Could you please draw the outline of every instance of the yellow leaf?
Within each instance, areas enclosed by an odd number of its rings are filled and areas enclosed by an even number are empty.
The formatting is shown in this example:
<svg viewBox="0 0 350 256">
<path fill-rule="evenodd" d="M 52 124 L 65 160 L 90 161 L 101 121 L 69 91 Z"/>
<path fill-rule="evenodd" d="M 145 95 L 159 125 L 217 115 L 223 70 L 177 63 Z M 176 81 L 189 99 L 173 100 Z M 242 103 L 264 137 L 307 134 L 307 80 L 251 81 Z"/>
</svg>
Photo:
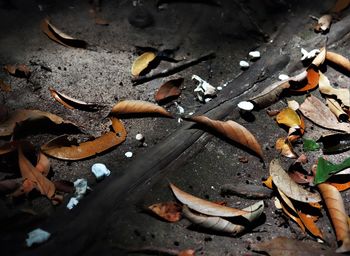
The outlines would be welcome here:
<svg viewBox="0 0 350 256">
<path fill-rule="evenodd" d="M 141 72 L 145 70 L 154 59 L 155 61 L 156 55 L 154 52 L 145 52 L 136 59 L 133 64 L 131 70 L 132 75 L 135 76 L 139 76 Z"/>
</svg>

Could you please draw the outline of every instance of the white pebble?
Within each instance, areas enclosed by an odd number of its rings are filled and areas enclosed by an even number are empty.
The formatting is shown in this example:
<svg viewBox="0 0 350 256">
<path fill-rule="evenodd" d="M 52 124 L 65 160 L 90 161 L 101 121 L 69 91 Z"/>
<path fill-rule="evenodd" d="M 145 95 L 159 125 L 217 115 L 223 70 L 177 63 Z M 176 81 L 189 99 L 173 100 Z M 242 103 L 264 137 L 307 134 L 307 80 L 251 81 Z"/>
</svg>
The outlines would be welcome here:
<svg viewBox="0 0 350 256">
<path fill-rule="evenodd" d="M 261 55 L 259 51 L 251 51 L 250 53 L 249 51 L 249 56 L 253 59 L 257 59 L 261 57 Z"/>
<path fill-rule="evenodd" d="M 239 62 L 240 67 L 244 68 L 248 68 L 249 67 L 249 63 L 246 61 L 243 60 Z"/>
<path fill-rule="evenodd" d="M 135 139 L 139 141 L 140 141 L 144 140 L 144 136 L 140 133 L 138 134 L 136 134 Z"/>
<path fill-rule="evenodd" d="M 101 179 L 106 176 L 109 176 L 111 172 L 107 169 L 106 165 L 105 165 L 101 163 L 96 163 L 92 165 L 91 170 L 97 179 L 97 180 Z"/>
<path fill-rule="evenodd" d="M 127 158 L 131 158 L 133 155 L 133 153 L 129 151 L 125 153 L 125 155 Z"/>
<path fill-rule="evenodd" d="M 278 79 L 282 81 L 285 80 L 289 79 L 289 76 L 284 74 L 280 74 L 282 75 L 279 75 Z"/>
<path fill-rule="evenodd" d="M 253 110 L 254 106 L 251 102 L 247 101 L 243 101 L 239 102 L 237 106 L 241 109 L 246 111 L 250 111 Z"/>
<path fill-rule="evenodd" d="M 79 202 L 76 197 L 71 197 L 66 207 L 70 210 L 74 208 Z"/>
<path fill-rule="evenodd" d="M 220 86 L 218 86 L 217 89 L 219 91 L 221 91 L 223 88 Z"/>
<path fill-rule="evenodd" d="M 28 233 L 28 237 L 26 240 L 26 244 L 29 248 L 30 247 L 34 244 L 39 244 L 44 242 L 48 240 L 51 235 L 51 234 L 46 231 L 43 230 L 39 228 Z"/>
</svg>

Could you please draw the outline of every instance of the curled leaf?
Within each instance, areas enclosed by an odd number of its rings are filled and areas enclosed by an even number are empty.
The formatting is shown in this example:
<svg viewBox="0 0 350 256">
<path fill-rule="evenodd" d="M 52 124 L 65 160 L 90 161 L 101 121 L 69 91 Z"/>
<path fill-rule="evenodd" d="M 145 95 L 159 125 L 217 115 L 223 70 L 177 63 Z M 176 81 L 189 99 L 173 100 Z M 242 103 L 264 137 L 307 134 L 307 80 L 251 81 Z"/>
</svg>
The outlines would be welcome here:
<svg viewBox="0 0 350 256">
<path fill-rule="evenodd" d="M 327 52 L 326 56 L 326 60 L 344 69 L 345 71 L 350 72 L 350 60 L 343 56 L 339 54 L 332 52 Z"/>
<path fill-rule="evenodd" d="M 335 230 L 337 240 L 342 242 L 341 246 L 335 251 L 338 253 L 350 252 L 350 231 L 348 223 L 348 216 L 345 210 L 344 203 L 340 193 L 335 187 L 326 183 L 322 183 L 317 185 L 326 204 L 333 226 Z"/>
<path fill-rule="evenodd" d="M 133 62 L 131 72 L 133 76 L 138 76 L 149 66 L 151 62 L 155 60 L 157 56 L 154 52 L 146 52 L 142 54 Z"/>
<path fill-rule="evenodd" d="M 4 70 L 10 74 L 11 75 L 17 77 L 25 78 L 29 78 L 31 74 L 31 69 L 30 71 L 29 67 L 24 64 L 21 64 L 15 65 L 8 64 L 4 66 Z"/>
<path fill-rule="evenodd" d="M 66 46 L 78 48 L 87 48 L 88 44 L 83 40 L 77 39 L 70 36 L 64 33 L 57 28 L 53 25 L 50 22 L 48 18 L 46 18 L 40 23 L 42 32 L 46 34 L 50 39 L 64 46 Z"/>
<path fill-rule="evenodd" d="M 35 167 L 37 170 L 45 176 L 47 176 L 50 170 L 51 164 L 50 165 L 50 161 L 46 156 L 46 155 L 41 152 L 40 152 L 38 156 L 38 161 Z"/>
<path fill-rule="evenodd" d="M 340 105 L 336 100 L 329 98 L 327 98 L 326 101 L 327 105 L 332 113 L 337 117 L 340 122 L 345 122 L 349 120 L 349 117 L 346 112 L 342 109 Z"/>
<path fill-rule="evenodd" d="M 323 183 L 327 180 L 333 175 L 349 167 L 350 167 L 350 158 L 345 159 L 344 161 L 339 164 L 334 164 L 326 160 L 322 157 L 319 157 L 318 160 L 314 183 L 317 184 Z"/>
<path fill-rule="evenodd" d="M 299 185 L 294 181 L 293 181 L 287 173 L 282 167 L 278 159 L 275 159 L 271 161 L 269 170 L 273 180 L 273 182 L 276 186 L 279 189 L 285 194 L 289 197 L 297 201 L 308 203 L 316 202 L 320 202 L 321 200 L 320 195 L 317 193 L 312 193 L 308 191 Z"/>
<path fill-rule="evenodd" d="M 262 149 L 260 145 L 252 133 L 243 126 L 231 120 L 223 121 L 213 120 L 205 116 L 201 115 L 202 116 L 197 116 L 188 118 L 188 119 L 197 123 L 203 125 L 235 142 L 236 142 L 248 148 L 257 154 L 261 158 L 263 158 L 263 153 Z"/>
<path fill-rule="evenodd" d="M 158 90 L 155 95 L 155 99 L 157 103 L 162 104 L 170 101 L 173 99 L 177 98 L 181 93 L 181 89 L 179 88 L 183 82 L 184 80 L 183 78 L 179 78 L 177 79 L 173 79 L 168 81 L 162 85 L 161 86 Z"/>
<path fill-rule="evenodd" d="M 299 210 L 297 210 L 298 215 L 302 222 L 306 228 L 312 235 L 316 237 L 323 238 L 323 235 L 321 231 L 317 225 L 316 225 L 315 221 L 317 221 L 318 217 L 307 214 Z"/>
<path fill-rule="evenodd" d="M 242 215 L 248 212 L 246 211 L 237 209 L 225 206 L 219 205 L 215 203 L 196 197 L 181 190 L 171 183 L 170 186 L 176 198 L 183 204 L 188 206 L 189 208 L 201 213 L 212 216 L 227 217 L 241 216 Z"/>
<path fill-rule="evenodd" d="M 307 69 L 307 84 L 302 86 L 300 89 L 300 84 L 302 83 L 297 83 L 295 84 L 299 87 L 295 89 L 293 85 L 292 88 L 289 90 L 296 92 L 303 92 L 310 91 L 316 88 L 319 82 L 319 74 L 318 69 L 316 66 L 312 65 Z M 316 56 L 315 61 L 319 55 L 318 54 L 317 57 Z M 320 52 L 319 54 L 321 54 Z"/>
<path fill-rule="evenodd" d="M 301 120 L 298 114 L 292 109 L 288 107 L 281 110 L 276 117 L 276 120 L 278 124 L 281 124 L 293 129 L 299 129 L 301 125 Z"/>
<path fill-rule="evenodd" d="M 294 152 L 292 147 L 288 139 L 282 138 L 278 138 L 275 145 L 276 150 L 280 152 L 280 154 L 286 157 L 291 158 L 297 158 L 297 156 L 295 152 Z"/>
<path fill-rule="evenodd" d="M 320 75 L 319 84 L 319 89 L 322 94 L 330 96 L 336 96 L 338 100 L 342 102 L 345 106 L 350 107 L 350 93 L 349 89 L 343 88 L 336 89 L 334 88 L 330 85 L 330 81 L 328 80 L 327 76 L 320 72 L 319 71 Z"/>
<path fill-rule="evenodd" d="M 326 48 L 327 47 L 322 47 L 324 48 L 321 48 L 319 53 L 318 54 L 312 62 L 312 64 L 309 68 L 313 66 L 318 68 L 319 66 L 323 64 L 326 59 L 327 54 L 328 52 Z"/>
<path fill-rule="evenodd" d="M 180 220 L 181 218 L 182 206 L 175 202 L 166 202 L 164 203 L 160 203 L 154 204 L 148 207 L 152 212 L 156 214 L 160 217 L 170 222 L 176 222 Z"/>
<path fill-rule="evenodd" d="M 325 32 L 329 30 L 332 20 L 332 16 L 328 14 L 321 16 L 318 21 L 318 22 L 315 27 L 315 31 L 318 32 Z"/>
<path fill-rule="evenodd" d="M 118 116 L 124 115 L 143 114 L 152 115 L 157 114 L 163 116 L 172 118 L 172 115 L 166 110 L 162 107 L 149 102 L 138 100 L 123 100 L 125 101 L 121 101 L 114 105 L 111 111 L 111 114 Z"/>
<path fill-rule="evenodd" d="M 344 152 L 350 149 L 350 134 L 340 133 L 334 133 L 336 134 L 322 135 L 321 137 L 318 141 L 322 142 L 323 148 L 323 153 L 326 154 L 332 154 Z"/>
</svg>

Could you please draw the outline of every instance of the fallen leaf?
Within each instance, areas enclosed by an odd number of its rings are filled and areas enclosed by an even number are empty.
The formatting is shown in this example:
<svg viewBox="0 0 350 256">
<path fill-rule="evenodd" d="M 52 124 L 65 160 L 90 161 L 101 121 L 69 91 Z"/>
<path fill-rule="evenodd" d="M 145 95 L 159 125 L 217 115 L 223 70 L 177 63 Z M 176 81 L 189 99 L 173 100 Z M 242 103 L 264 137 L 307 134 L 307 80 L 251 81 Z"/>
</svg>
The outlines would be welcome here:
<svg viewBox="0 0 350 256">
<path fill-rule="evenodd" d="M 65 107 L 68 109 L 79 109 L 91 111 L 97 111 L 100 106 L 94 103 L 89 103 L 75 99 L 72 98 L 64 94 L 59 92 L 52 88 L 49 88 L 51 95 L 54 99 L 60 103 Z"/>
<path fill-rule="evenodd" d="M 31 70 L 25 64 L 21 64 L 15 65 L 8 64 L 4 66 L 4 70 L 10 74 L 11 75 L 16 77 L 25 78 L 29 78 L 31 74 Z"/>
<path fill-rule="evenodd" d="M 248 213 L 247 211 L 219 205 L 209 201 L 196 197 L 181 190 L 174 185 L 170 183 L 170 186 L 176 198 L 183 204 L 188 206 L 189 208 L 194 210 L 200 213 L 212 216 L 227 217 L 241 216 L 242 215 Z"/>
<path fill-rule="evenodd" d="M 262 200 L 252 205 L 243 209 L 244 211 L 249 212 L 239 217 L 247 220 L 243 221 L 237 220 L 237 225 L 223 218 L 219 217 L 207 216 L 201 215 L 191 212 L 187 205 L 183 205 L 183 215 L 189 220 L 193 223 L 198 225 L 202 227 L 217 231 L 222 232 L 234 234 L 234 235 L 240 233 L 246 229 L 248 223 L 253 222 L 255 220 L 259 218 L 263 212 L 264 208 L 264 204 Z"/>
<path fill-rule="evenodd" d="M 275 159 L 271 161 L 269 170 L 272 177 L 273 182 L 276 186 L 279 189 L 285 194 L 289 197 L 297 201 L 308 203 L 313 202 L 320 202 L 321 200 L 320 195 L 317 193 L 312 193 L 308 191 L 302 187 L 292 180 L 285 170 L 284 171 L 278 159 Z"/>
<path fill-rule="evenodd" d="M 0 78 L 0 90 L 4 92 L 11 92 L 12 90 L 11 85 L 10 85 L 6 83 L 2 80 Z"/>
<path fill-rule="evenodd" d="M 326 103 L 331 112 L 337 117 L 340 122 L 346 122 L 349 120 L 349 116 L 347 114 L 342 108 L 340 105 L 335 99 L 327 98 L 326 101 Z"/>
<path fill-rule="evenodd" d="M 305 92 L 310 91 L 316 88 L 319 82 L 319 74 L 318 69 L 316 66 L 312 65 L 307 69 L 307 84 L 299 88 L 294 89 L 294 86 L 293 86 L 289 89 L 293 92 Z M 300 82 L 299 85 L 297 82 L 298 87 L 300 86 Z M 318 55 L 315 59 L 317 59 Z M 320 52 L 319 54 L 321 54 Z"/>
<path fill-rule="evenodd" d="M 125 101 L 121 101 L 114 105 L 111 111 L 111 114 L 118 116 L 122 115 L 143 114 L 151 115 L 154 114 L 158 114 L 162 116 L 173 118 L 173 116 L 166 110 L 162 107 L 149 102 L 138 100 L 123 100 Z"/>
<path fill-rule="evenodd" d="M 180 251 L 177 256 L 195 256 L 195 252 L 197 251 L 191 249 L 187 249 L 187 250 Z"/>
<path fill-rule="evenodd" d="M 314 28 L 316 32 L 325 32 L 329 30 L 332 20 L 332 15 L 327 14 L 322 16 L 318 19 L 318 23 L 314 26 L 316 27 Z"/>
<path fill-rule="evenodd" d="M 309 184 L 313 182 L 314 178 L 314 176 L 308 175 L 301 173 L 298 171 L 290 171 L 292 172 L 288 172 L 289 176 L 297 183 L 302 184 Z"/>
<path fill-rule="evenodd" d="M 177 79 L 173 79 L 168 81 L 162 85 L 160 87 L 156 93 L 155 96 L 156 103 L 163 104 L 172 100 L 180 96 L 181 92 L 181 89 L 179 88 L 183 82 L 184 80 L 183 78 L 179 78 Z"/>
<path fill-rule="evenodd" d="M 297 156 L 295 152 L 294 152 L 292 147 L 288 139 L 284 138 L 278 138 L 275 145 L 276 150 L 282 155 L 289 158 L 297 158 Z"/>
<path fill-rule="evenodd" d="M 334 251 L 330 248 L 329 248 L 324 245 L 317 242 L 311 241 L 302 241 L 294 239 L 283 237 L 279 237 L 272 239 L 267 240 L 269 241 L 254 244 L 250 244 L 253 251 L 262 251 L 266 252 L 271 256 L 319 256 L 321 255 L 326 256 L 330 256 L 334 255 Z"/>
<path fill-rule="evenodd" d="M 315 184 L 319 184 L 324 182 L 328 180 L 331 176 L 345 169 L 350 167 L 350 158 L 345 159 L 344 161 L 339 164 L 334 164 L 326 160 L 322 157 L 318 158 L 317 168 L 314 181 Z"/>
<path fill-rule="evenodd" d="M 231 120 L 223 121 L 213 120 L 205 116 L 201 115 L 202 116 L 198 116 L 190 117 L 187 119 L 202 125 L 203 125 L 235 142 L 239 143 L 241 145 L 246 147 L 254 152 L 262 159 L 263 157 L 263 153 L 262 149 L 260 145 L 252 133 L 243 126 Z"/>
<path fill-rule="evenodd" d="M 350 134 L 346 133 L 333 133 L 335 134 L 322 135 L 320 139 L 318 141 L 322 142 L 323 148 L 323 153 L 326 154 L 334 154 L 344 152 L 350 149 Z"/>
<path fill-rule="evenodd" d="M 181 218 L 182 206 L 175 202 L 166 202 L 164 203 L 160 203 L 154 204 L 148 207 L 151 211 L 163 219 L 164 219 L 170 222 L 176 222 L 180 220 Z"/>
<path fill-rule="evenodd" d="M 270 175 L 264 182 L 263 180 L 263 184 L 270 189 L 273 189 L 273 185 L 272 176 Z"/>
<path fill-rule="evenodd" d="M 348 7 L 350 3 L 350 0 L 337 0 L 335 4 L 330 11 L 336 13 L 340 13 L 340 12 Z"/>
<path fill-rule="evenodd" d="M 35 167 L 36 169 L 46 177 L 48 174 L 50 170 L 51 164 L 50 165 L 50 161 L 46 156 L 46 155 L 41 152 L 40 152 L 38 156 L 38 161 Z"/>
<path fill-rule="evenodd" d="M 278 124 L 287 126 L 289 129 L 288 135 L 290 135 L 298 129 L 300 129 L 301 124 L 301 120 L 298 114 L 292 109 L 288 107 L 283 109 L 282 109 L 276 117 L 276 120 Z"/>
<path fill-rule="evenodd" d="M 146 52 L 142 54 L 133 62 L 131 72 L 133 76 L 139 76 L 145 69 L 149 67 L 150 63 L 154 61 L 156 59 L 157 55 L 153 52 Z"/>
<path fill-rule="evenodd" d="M 344 69 L 345 71 L 350 72 L 350 60 L 343 56 L 339 54 L 332 52 L 327 52 L 326 56 L 326 60 Z"/>
<path fill-rule="evenodd" d="M 319 189 L 327 207 L 333 226 L 335 230 L 337 240 L 342 242 L 341 246 L 335 251 L 338 253 L 344 253 L 350 251 L 350 231 L 348 223 L 348 216 L 345 210 L 344 204 L 341 195 L 337 189 L 333 186 L 329 184 L 325 183 L 320 183 L 322 184 L 318 184 L 318 189 Z"/>
<path fill-rule="evenodd" d="M 298 210 L 297 211 L 298 215 L 305 227 L 313 236 L 323 239 L 323 236 L 321 231 L 315 223 L 316 220 L 317 222 L 318 217 L 303 213 L 302 211 Z"/>
<path fill-rule="evenodd" d="M 312 62 L 311 66 L 309 68 L 313 66 L 318 68 L 319 66 L 323 64 L 326 59 L 327 54 L 328 52 L 326 48 L 327 47 L 324 47 L 320 49 L 320 51 L 317 56 L 316 56 Z"/>
<path fill-rule="evenodd" d="M 87 48 L 88 45 L 86 41 L 74 38 L 64 33 L 57 28 L 53 25 L 50 22 L 48 18 L 45 18 L 41 23 L 41 28 L 42 32 L 46 34 L 50 39 L 64 46 L 66 46 L 78 48 Z"/>
<path fill-rule="evenodd" d="M 346 174 L 340 174 L 338 173 L 337 175 L 333 175 L 332 177 L 327 180 L 327 183 L 337 188 L 338 191 L 344 191 L 350 188 L 350 175 Z"/>
<path fill-rule="evenodd" d="M 306 152 L 312 151 L 316 151 L 320 149 L 320 148 L 319 144 L 315 141 L 311 139 L 303 138 L 303 150 Z"/>
<path fill-rule="evenodd" d="M 305 117 L 309 119 L 314 123 L 324 128 L 350 133 L 350 124 L 346 123 L 340 123 L 334 115 L 319 99 L 312 95 L 309 95 L 301 105 L 299 109 Z"/>
<path fill-rule="evenodd" d="M 60 124 L 69 124 L 75 126 L 77 126 L 71 122 L 67 121 L 66 121 L 62 118 L 54 114 L 48 112 L 44 112 L 39 110 L 20 109 L 8 114 L 10 115 L 8 117 L 4 122 L 0 123 L 0 136 L 8 136 L 12 134 L 17 124 L 18 124 L 24 121 L 28 120 L 32 121 L 46 118 L 50 120 L 52 122 L 59 125 Z"/>
<path fill-rule="evenodd" d="M 340 100 L 345 106 L 350 107 L 350 93 L 349 89 L 343 88 L 336 89 L 331 86 L 330 83 L 330 82 L 326 75 L 325 76 L 322 72 L 318 72 L 320 73 L 319 84 L 319 89 L 322 94 L 329 96 L 336 96 L 338 100 Z"/>
</svg>

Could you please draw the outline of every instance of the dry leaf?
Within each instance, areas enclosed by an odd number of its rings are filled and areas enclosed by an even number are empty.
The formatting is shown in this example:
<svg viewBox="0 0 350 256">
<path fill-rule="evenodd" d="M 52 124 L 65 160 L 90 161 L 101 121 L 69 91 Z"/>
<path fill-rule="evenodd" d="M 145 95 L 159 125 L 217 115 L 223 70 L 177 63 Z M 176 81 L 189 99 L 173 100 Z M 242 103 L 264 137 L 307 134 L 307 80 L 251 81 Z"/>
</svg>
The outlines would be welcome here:
<svg viewBox="0 0 350 256">
<path fill-rule="evenodd" d="M 170 101 L 180 96 L 181 92 L 181 89 L 179 88 L 183 82 L 184 80 L 183 78 L 179 78 L 177 79 L 173 79 L 168 81 L 162 85 L 161 86 L 158 90 L 155 95 L 155 99 L 157 103 L 162 104 Z"/>
<path fill-rule="evenodd" d="M 323 238 L 322 232 L 321 231 L 315 223 L 317 221 L 318 217 L 303 213 L 302 211 L 298 210 L 297 211 L 298 215 L 304 225 L 309 232 L 314 236 L 319 238 Z"/>
<path fill-rule="evenodd" d="M 66 46 L 78 48 L 87 48 L 88 44 L 83 40 L 77 39 L 70 36 L 64 33 L 51 24 L 48 18 L 45 18 L 41 23 L 41 28 L 42 32 L 46 34 L 50 39 L 64 46 Z"/>
<path fill-rule="evenodd" d="M 197 123 L 203 125 L 235 142 L 236 142 L 246 147 L 254 152 L 261 158 L 263 158 L 263 153 L 262 149 L 260 145 L 254 136 L 251 132 L 241 125 L 231 120 L 223 121 L 213 120 L 205 116 L 201 115 L 202 116 L 197 116 L 188 118 L 188 119 Z"/>
<path fill-rule="evenodd" d="M 339 191 L 341 192 L 346 190 L 350 188 L 350 179 L 349 175 L 335 175 L 327 181 L 327 183 L 333 186 Z M 339 178 L 336 176 L 340 176 Z"/>
<path fill-rule="evenodd" d="M 301 105 L 299 109 L 305 117 L 309 119 L 314 123 L 324 128 L 350 133 L 350 124 L 346 123 L 340 123 L 334 115 L 319 99 L 312 95 L 308 96 Z"/>
<path fill-rule="evenodd" d="M 288 107 L 283 109 L 282 109 L 276 117 L 276 120 L 278 124 L 281 124 L 287 126 L 289 129 L 288 135 L 290 135 L 296 131 L 297 130 L 301 128 L 301 120 L 298 114 L 292 109 Z"/>
<path fill-rule="evenodd" d="M 340 105 L 336 100 L 329 98 L 327 98 L 326 101 L 326 103 L 332 113 L 337 117 L 340 122 L 345 122 L 349 120 L 349 117 L 346 112 L 342 109 Z"/>
<path fill-rule="evenodd" d="M 282 167 L 278 159 L 275 159 L 271 161 L 269 170 L 273 180 L 273 182 L 276 186 L 279 189 L 289 197 L 297 201 L 308 203 L 313 202 L 320 202 L 321 200 L 320 195 L 317 193 L 312 193 L 306 190 L 291 179 L 287 173 Z"/>
<path fill-rule="evenodd" d="M 51 164 L 50 166 L 50 161 L 46 156 L 46 155 L 41 152 L 40 152 L 38 157 L 38 161 L 35 167 L 37 170 L 45 176 L 47 176 L 50 170 Z"/>
<path fill-rule="evenodd" d="M 273 189 L 273 183 L 272 176 L 269 176 L 264 182 L 263 180 L 263 184 L 270 189 Z"/>
<path fill-rule="evenodd" d="M 298 92 L 303 92 L 310 91 L 316 88 L 319 82 L 319 75 L 318 68 L 317 68 L 313 65 L 311 65 L 307 70 L 307 84 L 304 86 L 300 88 L 296 89 L 291 89 L 291 91 Z M 319 55 L 320 57 L 320 55 L 322 52 L 314 59 L 316 60 Z"/>
<path fill-rule="evenodd" d="M 342 68 L 348 72 L 350 72 L 350 60 L 343 56 L 339 54 L 332 52 L 327 52 L 326 56 L 326 60 L 333 63 Z"/>
<path fill-rule="evenodd" d="M 225 206 L 219 205 L 215 203 L 196 197 L 181 190 L 174 185 L 170 183 L 170 186 L 176 198 L 183 204 L 188 206 L 189 208 L 194 210 L 200 213 L 212 216 L 227 217 L 228 217 L 240 216 L 249 212 L 246 211 L 237 209 Z"/>
<path fill-rule="evenodd" d="M 176 222 L 180 220 L 181 218 L 182 206 L 175 202 L 166 202 L 164 203 L 160 203 L 154 204 L 148 207 L 151 211 L 163 219 L 164 219 L 170 222 Z"/>
<path fill-rule="evenodd" d="M 44 112 L 39 110 L 35 110 L 19 109 L 9 114 L 8 118 L 4 121 L 5 122 L 0 123 L 0 136 L 8 136 L 12 134 L 17 124 L 27 120 L 34 121 L 32 120 L 44 119 L 46 118 L 56 124 L 68 124 L 76 126 L 71 122 L 67 121 L 66 121 L 60 117 L 54 114 L 48 112 Z"/>
<path fill-rule="evenodd" d="M 313 66 L 318 68 L 319 66 L 323 64 L 326 59 L 327 54 L 328 52 L 326 48 L 327 47 L 322 47 L 324 48 L 321 48 L 319 53 L 318 54 L 312 62 L 311 66 L 309 68 Z"/>
<path fill-rule="evenodd" d="M 336 89 L 331 86 L 329 81 L 327 77 L 323 73 L 319 72 L 320 74 L 319 85 L 319 89 L 321 93 L 330 96 L 336 96 L 338 100 L 339 100 L 346 106 L 350 107 L 350 93 L 349 89 L 342 88 Z"/>
<path fill-rule="evenodd" d="M 75 108 L 79 109 L 92 111 L 96 111 L 99 107 L 97 104 L 93 103 L 89 103 L 72 98 L 62 93 L 58 92 L 54 89 L 53 88 L 49 88 L 51 95 L 54 99 L 60 103 L 65 107 L 68 109 L 75 109 Z"/>
<path fill-rule="evenodd" d="M 314 176 L 307 175 L 302 173 L 298 171 L 291 171 L 293 172 L 288 172 L 289 176 L 297 183 L 302 184 L 309 184 L 313 182 L 314 178 Z"/>
<path fill-rule="evenodd" d="M 162 107 L 149 102 L 138 100 L 123 100 L 125 101 L 121 101 L 114 105 L 111 111 L 111 114 L 118 116 L 125 115 L 142 114 L 151 115 L 158 114 L 162 116 L 173 118 L 173 116 L 166 110 Z"/>
<path fill-rule="evenodd" d="M 25 78 L 29 78 L 31 74 L 31 70 L 25 64 L 21 64 L 15 65 L 8 64 L 4 66 L 4 70 L 10 74 L 16 77 Z"/>
<path fill-rule="evenodd" d="M 340 12 L 348 7 L 350 3 L 350 0 L 337 0 L 337 1 L 330 11 L 336 13 L 340 13 Z"/>
<path fill-rule="evenodd" d="M 78 144 L 74 141 L 68 139 L 67 135 L 60 136 L 50 141 L 41 147 L 42 151 L 49 156 L 64 160 L 79 160 L 87 158 L 95 155 L 105 151 L 114 147 L 120 144 L 125 141 L 127 133 L 122 122 L 116 118 L 112 118 L 112 124 L 114 131 L 110 131 L 91 141 L 81 142 L 83 143 Z"/>
<path fill-rule="evenodd" d="M 11 85 L 10 85 L 6 83 L 2 80 L 0 78 L 0 90 L 4 92 L 11 92 L 12 90 Z"/>
<path fill-rule="evenodd" d="M 146 52 L 142 54 L 133 62 L 131 72 L 133 76 L 138 76 L 149 66 L 151 62 L 155 60 L 157 56 L 154 52 Z"/>
<path fill-rule="evenodd" d="M 348 216 L 345 210 L 344 204 L 341 195 L 337 189 L 333 186 L 326 183 L 322 183 L 317 185 L 321 193 L 327 207 L 333 226 L 335 230 L 337 240 L 342 242 L 341 246 L 335 251 L 338 253 L 350 252 L 350 231 L 348 223 Z"/>
<path fill-rule="evenodd" d="M 195 252 L 197 251 L 191 249 L 187 249 L 187 250 L 180 251 L 177 256 L 195 256 Z"/>
<path fill-rule="evenodd" d="M 275 145 L 276 150 L 280 152 L 280 154 L 286 157 L 291 158 L 297 158 L 297 156 L 295 152 L 294 152 L 292 147 L 288 139 L 282 138 L 278 138 Z"/>
<path fill-rule="evenodd" d="M 318 24 L 316 24 L 315 29 L 316 32 L 325 32 L 329 30 L 332 20 L 332 16 L 328 14 L 321 16 L 318 20 Z"/>
</svg>

